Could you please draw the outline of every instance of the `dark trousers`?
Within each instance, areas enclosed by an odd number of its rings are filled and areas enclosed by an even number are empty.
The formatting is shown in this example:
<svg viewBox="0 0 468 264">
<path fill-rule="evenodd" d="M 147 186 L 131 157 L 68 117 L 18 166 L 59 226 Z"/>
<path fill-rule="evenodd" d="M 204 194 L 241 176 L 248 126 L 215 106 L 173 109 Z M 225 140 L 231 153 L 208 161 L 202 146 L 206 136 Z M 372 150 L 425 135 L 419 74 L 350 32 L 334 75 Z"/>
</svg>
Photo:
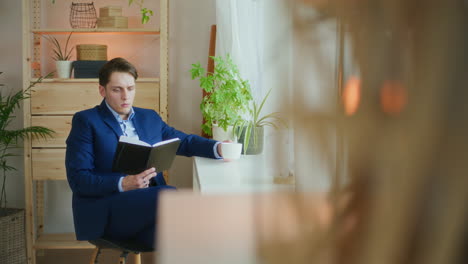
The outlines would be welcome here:
<svg viewBox="0 0 468 264">
<path fill-rule="evenodd" d="M 155 240 L 158 198 L 161 191 L 168 190 L 175 190 L 175 187 L 165 185 L 163 186 L 155 186 L 143 189 L 134 190 L 121 193 L 112 197 L 110 203 L 110 211 L 108 220 L 104 234 L 104 237 L 112 240 L 133 240 L 138 242 L 147 247 L 155 248 Z"/>
</svg>

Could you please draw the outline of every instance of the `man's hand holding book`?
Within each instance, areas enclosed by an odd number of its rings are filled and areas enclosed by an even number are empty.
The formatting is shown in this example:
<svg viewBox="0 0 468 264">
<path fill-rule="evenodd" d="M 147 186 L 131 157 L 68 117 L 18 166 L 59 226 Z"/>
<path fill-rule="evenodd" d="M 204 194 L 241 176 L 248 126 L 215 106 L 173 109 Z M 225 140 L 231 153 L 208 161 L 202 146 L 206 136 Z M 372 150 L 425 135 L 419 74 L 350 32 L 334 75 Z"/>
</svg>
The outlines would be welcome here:
<svg viewBox="0 0 468 264">
<path fill-rule="evenodd" d="M 138 174 L 134 175 L 128 175 L 122 179 L 122 188 L 124 191 L 128 191 L 138 189 L 146 188 L 149 186 L 149 182 L 151 178 L 155 177 L 157 175 L 156 170 L 155 168 L 150 168 Z"/>
</svg>

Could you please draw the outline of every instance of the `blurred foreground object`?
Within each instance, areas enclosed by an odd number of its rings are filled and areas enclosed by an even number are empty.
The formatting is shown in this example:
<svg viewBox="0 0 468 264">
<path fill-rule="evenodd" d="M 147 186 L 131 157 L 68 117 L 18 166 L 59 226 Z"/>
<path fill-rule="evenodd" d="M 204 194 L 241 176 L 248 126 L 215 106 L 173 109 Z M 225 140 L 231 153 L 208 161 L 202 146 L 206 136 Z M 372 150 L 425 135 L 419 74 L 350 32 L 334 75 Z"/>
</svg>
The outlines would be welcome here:
<svg viewBox="0 0 468 264">
<path fill-rule="evenodd" d="M 314 148 L 318 139 L 323 155 L 322 163 L 335 170 L 335 179 L 343 178 L 328 195 L 335 211 L 331 226 L 325 230 L 310 229 L 304 216 L 307 212 L 295 198 L 290 201 L 302 223 L 303 237 L 286 241 L 259 233 L 259 255 L 264 263 L 311 263 L 382 264 L 419 263 L 423 264 L 454 263 L 468 263 L 465 251 L 468 246 L 468 130 L 468 16 L 466 1 L 458 0 L 439 1 L 433 0 L 341 0 L 317 1 L 297 0 L 291 5 L 293 20 L 295 47 L 302 47 L 301 52 L 295 51 L 292 61 L 294 77 L 297 83 L 294 105 L 295 131 L 310 138 L 299 143 L 306 148 Z M 315 35 L 323 26 L 335 22 L 337 31 L 337 82 L 340 93 L 334 112 L 336 126 L 330 131 L 317 116 L 317 111 L 310 107 L 303 94 L 312 88 L 304 69 L 310 64 L 319 64 L 323 54 L 316 48 L 321 39 Z M 336 148 L 323 139 L 336 132 Z M 302 160 L 311 162 L 318 157 L 303 154 Z M 308 170 L 309 176 L 298 173 L 297 177 L 312 177 L 317 172 Z M 335 88 L 326 86 L 323 90 Z"/>
<path fill-rule="evenodd" d="M 334 173 L 330 190 L 326 195 L 272 193 L 251 195 L 219 195 L 203 196 L 178 192 L 162 198 L 159 245 L 161 263 L 244 263 L 394 264 L 468 264 L 468 136 L 468 16 L 466 0 L 335 0 L 325 1 L 303 0 L 285 1 L 291 9 L 294 45 L 291 62 L 294 82 L 293 104 L 290 116 L 294 123 L 296 189 L 300 191 L 304 178 L 311 178 L 320 173 L 318 164 Z M 331 40 L 319 36 L 322 26 L 336 29 L 336 57 L 322 51 L 319 42 Z M 312 83 L 310 76 L 317 78 L 330 78 L 323 65 L 336 60 L 336 79 Z M 325 92 L 336 91 L 336 99 Z M 315 105 L 309 101 L 311 89 Z M 349 87 L 345 82 L 354 76 Z"/>
<path fill-rule="evenodd" d="M 195 194 L 189 191 L 163 192 L 160 198 L 158 236 L 158 264 L 204 264 L 208 263 L 239 264 L 258 263 L 257 251 L 258 231 L 267 234 L 273 238 L 279 238 L 283 241 L 295 240 L 301 237 L 302 226 L 296 214 L 297 205 L 301 204 L 300 208 L 304 211 L 303 217 L 315 222 L 317 226 L 312 226 L 308 229 L 322 229 L 329 222 L 330 212 L 323 195 L 316 194 L 298 195 L 287 192 L 225 195 L 227 194 L 205 195 Z M 293 204 L 289 203 L 292 199 L 298 203 Z"/>
</svg>

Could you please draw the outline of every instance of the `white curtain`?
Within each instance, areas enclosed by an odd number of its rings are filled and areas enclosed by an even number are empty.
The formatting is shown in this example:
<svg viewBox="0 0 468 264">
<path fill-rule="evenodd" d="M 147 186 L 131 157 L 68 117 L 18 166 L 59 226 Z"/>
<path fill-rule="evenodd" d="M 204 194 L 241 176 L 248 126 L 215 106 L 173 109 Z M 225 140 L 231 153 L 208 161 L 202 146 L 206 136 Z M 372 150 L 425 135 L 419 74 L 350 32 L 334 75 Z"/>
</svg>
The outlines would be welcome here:
<svg viewBox="0 0 468 264">
<path fill-rule="evenodd" d="M 285 112 L 285 106 L 290 105 L 291 75 L 291 50 L 292 46 L 291 27 L 291 17 L 285 0 L 216 0 L 217 41 L 216 48 L 216 55 L 221 56 L 229 53 L 238 66 L 242 77 L 250 82 L 253 98 L 259 103 L 271 88 L 272 91 L 263 109 L 262 115 L 277 111 Z M 293 167 L 294 153 L 292 149 L 292 133 L 286 129 L 278 131 L 266 127 L 265 136 L 264 157 L 270 165 L 273 174 L 279 176 L 288 176 Z"/>
<path fill-rule="evenodd" d="M 238 67 L 243 78 L 249 80 L 254 97 L 257 98 L 261 96 L 262 88 L 262 79 L 261 64 L 263 57 L 262 49 L 264 40 L 263 35 L 264 31 L 263 28 L 264 14 L 261 6 L 264 2 L 260 0 L 217 0 L 217 50 L 216 55 L 223 56 L 229 53 Z"/>
<path fill-rule="evenodd" d="M 297 189 L 327 190 L 330 185 L 330 179 L 334 172 L 336 141 L 336 133 L 334 125 L 337 93 L 335 80 L 336 70 L 336 54 L 337 46 L 335 21 L 327 19 L 322 21 L 317 20 L 319 13 L 312 8 L 297 4 L 288 4 L 295 1 L 281 0 L 217 0 L 216 15 L 217 29 L 217 55 L 231 54 L 235 63 L 238 65 L 243 78 L 249 80 L 255 100 L 259 102 L 268 91 L 272 90 L 262 113 L 266 114 L 276 111 L 286 113 L 289 106 L 300 105 L 322 119 L 328 121 L 316 128 L 314 135 L 301 133 L 300 129 L 293 129 L 290 122 L 290 128 L 278 131 L 268 128 L 265 132 L 265 146 L 263 155 L 270 166 L 271 173 L 276 176 L 286 176 L 291 173 L 296 174 Z M 293 16 L 301 21 L 318 21 L 315 23 L 297 24 L 293 26 Z"/>
</svg>

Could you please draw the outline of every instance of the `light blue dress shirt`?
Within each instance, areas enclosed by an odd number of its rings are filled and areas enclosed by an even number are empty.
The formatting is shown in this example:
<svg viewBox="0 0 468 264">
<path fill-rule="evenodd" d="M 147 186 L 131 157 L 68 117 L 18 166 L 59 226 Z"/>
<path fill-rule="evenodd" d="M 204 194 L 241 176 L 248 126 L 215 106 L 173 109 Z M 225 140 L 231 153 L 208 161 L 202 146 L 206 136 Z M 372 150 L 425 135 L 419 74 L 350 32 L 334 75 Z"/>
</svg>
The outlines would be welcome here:
<svg viewBox="0 0 468 264">
<path fill-rule="evenodd" d="M 131 108 L 128 119 L 127 120 L 123 120 L 118 113 L 111 108 L 105 100 L 106 105 L 116 119 L 120 126 L 122 130 L 124 136 L 132 138 L 139 140 L 139 138 L 133 123 L 133 119 L 135 115 L 133 108 Z M 124 177 L 120 177 L 118 184 L 118 188 L 120 192 L 123 192 L 122 182 Z"/>
<path fill-rule="evenodd" d="M 124 136 L 137 139 L 138 140 L 139 138 L 133 123 L 133 119 L 135 115 L 133 108 L 131 108 L 128 119 L 127 120 L 123 120 L 118 113 L 111 108 L 105 100 L 106 105 L 116 119 L 120 126 L 122 130 Z"/>
</svg>

